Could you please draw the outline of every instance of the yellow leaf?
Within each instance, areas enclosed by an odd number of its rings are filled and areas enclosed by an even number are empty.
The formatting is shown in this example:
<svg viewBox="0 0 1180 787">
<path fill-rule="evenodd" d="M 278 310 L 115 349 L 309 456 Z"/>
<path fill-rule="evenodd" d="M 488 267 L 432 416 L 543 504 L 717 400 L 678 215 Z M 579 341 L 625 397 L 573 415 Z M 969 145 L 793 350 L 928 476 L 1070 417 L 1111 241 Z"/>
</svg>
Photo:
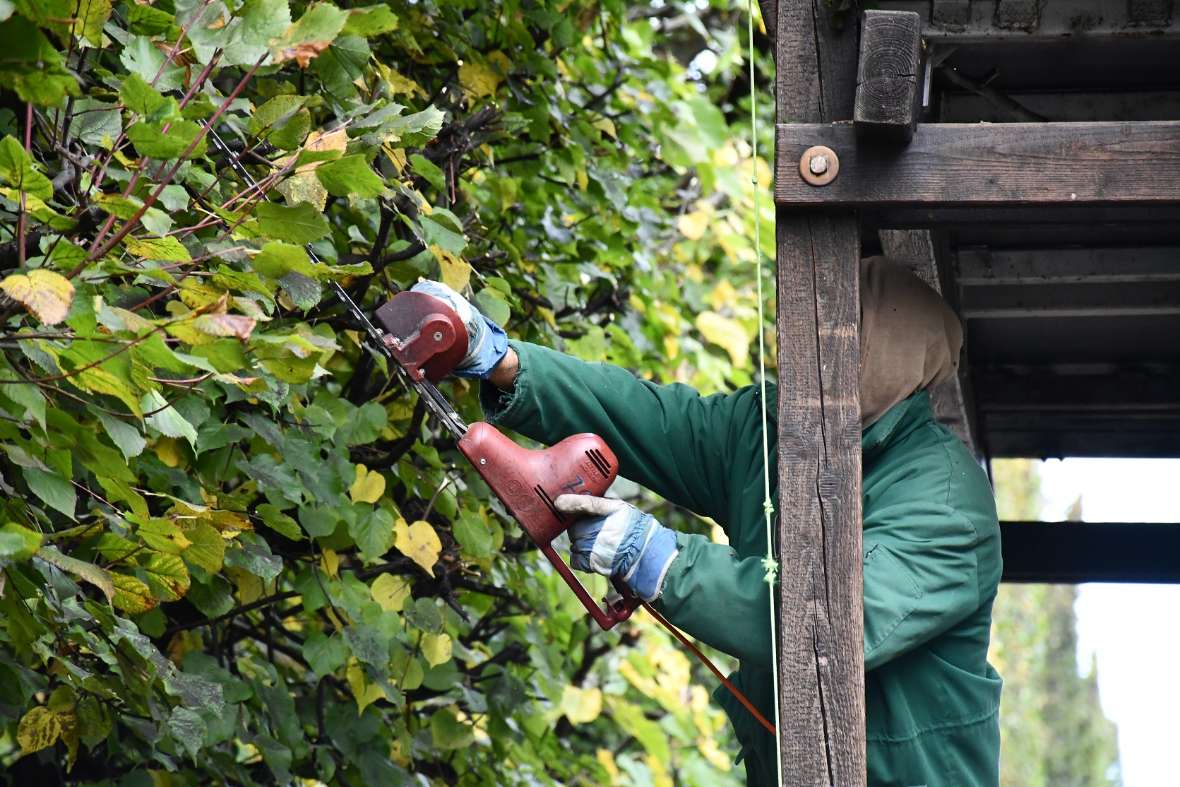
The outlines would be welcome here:
<svg viewBox="0 0 1180 787">
<path fill-rule="evenodd" d="M 713 289 L 708 296 L 711 305 L 714 310 L 719 310 L 732 305 L 738 301 L 738 293 L 727 279 L 722 279 Z"/>
<path fill-rule="evenodd" d="M 38 706 L 30 710 L 21 720 L 18 727 L 17 740 L 22 750 L 26 754 L 38 751 L 54 744 L 57 740 L 61 733 L 61 724 L 58 716 L 44 706 Z"/>
<path fill-rule="evenodd" d="M 150 588 L 143 582 L 137 578 L 129 575 L 115 573 L 110 576 L 115 590 L 112 602 L 116 608 L 133 615 L 147 612 L 154 608 L 158 603 L 152 595 Z"/>
<path fill-rule="evenodd" d="M 384 610 L 392 612 L 399 612 L 403 607 L 405 601 L 410 595 L 411 584 L 406 578 L 389 574 L 382 574 L 375 579 L 370 589 L 372 597 Z"/>
<path fill-rule="evenodd" d="M 750 338 L 743 327 L 736 321 L 711 311 L 700 313 L 696 320 L 696 328 L 706 340 L 723 348 L 729 355 L 733 364 L 740 367 L 747 359 Z"/>
<path fill-rule="evenodd" d="M 362 714 L 365 708 L 378 700 L 387 699 L 383 689 L 377 684 L 368 682 L 365 677 L 363 668 L 355 658 L 351 658 L 346 671 L 346 676 L 349 686 L 358 705 L 358 716 Z"/>
<path fill-rule="evenodd" d="M 422 653 L 431 667 L 442 664 L 450 660 L 452 656 L 452 642 L 450 636 L 445 633 L 424 635 L 421 644 Z"/>
<path fill-rule="evenodd" d="M 349 491 L 352 502 L 358 502 L 375 503 L 380 499 L 385 490 L 385 478 L 377 471 L 370 470 L 362 464 L 356 464 L 356 477 Z"/>
<path fill-rule="evenodd" d="M 174 468 L 178 467 L 182 464 L 184 457 L 179 440 L 167 437 L 161 437 L 157 442 L 155 446 L 155 452 L 157 456 L 166 466 Z"/>
<path fill-rule="evenodd" d="M 691 212 L 682 215 L 678 218 L 677 225 L 679 230 L 688 240 L 698 240 L 703 237 L 708 227 L 710 215 L 706 212 L 701 210 Z"/>
<path fill-rule="evenodd" d="M 57 272 L 44 269 L 35 269 L 26 274 L 12 274 L 0 281 L 0 287 L 9 297 L 23 305 L 45 325 L 53 325 L 65 319 L 74 294 L 74 288 L 70 281 Z"/>
<path fill-rule="evenodd" d="M 599 748 L 596 752 L 596 758 L 599 763 L 607 772 L 609 776 L 611 785 L 621 784 L 621 775 L 611 751 L 604 748 Z"/>
<path fill-rule="evenodd" d="M 561 704 L 561 712 L 575 725 L 590 722 L 597 718 L 601 712 L 602 706 L 602 694 L 600 689 L 596 688 L 584 689 L 568 684 L 564 689 Z"/>
<path fill-rule="evenodd" d="M 467 61 L 459 69 L 459 82 L 469 97 L 483 97 L 493 95 L 502 80 L 502 76 L 490 65 L 477 62 Z"/>
<path fill-rule="evenodd" d="M 325 208 L 328 192 L 314 171 L 303 171 L 302 166 L 299 171 L 279 184 L 276 188 L 285 198 L 289 206 L 293 206 L 301 202 L 306 202 L 312 205 L 322 212 Z"/>
<path fill-rule="evenodd" d="M 403 75 L 377 60 L 376 68 L 392 95 L 417 95 L 424 98 L 428 95 L 423 88 L 415 81 Z"/>
<path fill-rule="evenodd" d="M 339 558 L 338 554 L 332 549 L 324 549 L 321 558 L 321 566 L 326 574 L 330 577 L 334 578 L 338 577 Z"/>
<path fill-rule="evenodd" d="M 460 257 L 450 252 L 438 245 L 431 245 L 430 250 L 439 263 L 442 281 L 457 292 L 460 292 L 468 286 L 472 269 L 470 265 Z"/>
<path fill-rule="evenodd" d="M 395 546 L 400 552 L 413 560 L 429 574 L 437 560 L 442 547 L 441 542 L 429 522 L 418 520 L 408 526 L 403 519 L 399 518 L 395 526 Z"/>
<path fill-rule="evenodd" d="M 611 137 L 617 139 L 617 132 L 614 122 L 609 118 L 600 116 L 592 121 L 592 126 L 602 131 Z"/>
</svg>

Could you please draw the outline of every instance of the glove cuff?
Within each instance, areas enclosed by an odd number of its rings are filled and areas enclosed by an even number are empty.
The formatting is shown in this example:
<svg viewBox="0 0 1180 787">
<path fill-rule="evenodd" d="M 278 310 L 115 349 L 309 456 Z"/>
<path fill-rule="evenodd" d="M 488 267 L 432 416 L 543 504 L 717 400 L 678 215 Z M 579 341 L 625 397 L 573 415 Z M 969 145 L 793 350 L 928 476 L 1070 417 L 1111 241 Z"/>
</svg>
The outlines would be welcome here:
<svg viewBox="0 0 1180 787">
<path fill-rule="evenodd" d="M 650 602 L 656 599 L 660 595 L 665 578 L 673 562 L 678 555 L 678 549 L 675 531 L 661 525 L 653 519 L 638 558 L 622 579 L 642 600 Z"/>
<path fill-rule="evenodd" d="M 485 316 L 477 312 L 477 318 L 482 324 L 479 328 L 476 336 L 471 337 L 473 341 L 468 354 L 470 361 L 467 365 L 457 368 L 452 373 L 459 377 L 486 379 L 508 352 L 508 338 L 504 330 Z"/>
</svg>

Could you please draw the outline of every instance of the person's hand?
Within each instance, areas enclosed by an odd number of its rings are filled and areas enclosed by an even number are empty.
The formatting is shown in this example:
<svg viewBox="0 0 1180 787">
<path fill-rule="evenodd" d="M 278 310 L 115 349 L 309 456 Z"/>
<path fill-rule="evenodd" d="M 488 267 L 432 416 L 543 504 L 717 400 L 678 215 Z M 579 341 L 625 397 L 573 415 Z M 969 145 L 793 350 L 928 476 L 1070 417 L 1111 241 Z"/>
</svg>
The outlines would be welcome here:
<svg viewBox="0 0 1180 787">
<path fill-rule="evenodd" d="M 508 351 L 507 337 L 503 329 L 485 316 L 466 299 L 447 285 L 434 281 L 424 280 L 411 287 L 411 291 L 424 293 L 443 301 L 458 314 L 468 333 L 468 347 L 466 356 L 452 372 L 461 377 L 487 379 Z"/>
<path fill-rule="evenodd" d="M 563 513 L 582 518 L 568 530 L 571 541 L 571 565 L 574 569 L 593 572 L 620 579 L 638 596 L 645 601 L 651 601 L 659 596 L 668 570 L 678 553 L 675 532 L 659 524 L 655 518 L 620 500 L 583 495 L 563 494 L 554 501 L 556 508 Z"/>
</svg>

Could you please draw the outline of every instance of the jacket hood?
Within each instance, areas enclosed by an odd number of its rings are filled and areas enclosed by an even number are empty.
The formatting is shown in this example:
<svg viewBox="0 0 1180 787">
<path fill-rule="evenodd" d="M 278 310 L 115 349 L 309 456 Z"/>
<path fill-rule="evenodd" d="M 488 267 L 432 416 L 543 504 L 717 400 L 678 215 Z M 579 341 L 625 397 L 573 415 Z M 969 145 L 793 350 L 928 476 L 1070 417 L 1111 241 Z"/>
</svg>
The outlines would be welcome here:
<svg viewBox="0 0 1180 787">
<path fill-rule="evenodd" d="M 913 274 L 904 264 L 878 256 L 862 259 L 860 268 L 861 308 L 860 343 L 860 396 L 863 430 L 872 425 L 895 405 L 932 384 L 944 380 L 957 373 L 963 338 L 962 327 L 956 315 L 937 293 Z"/>
</svg>

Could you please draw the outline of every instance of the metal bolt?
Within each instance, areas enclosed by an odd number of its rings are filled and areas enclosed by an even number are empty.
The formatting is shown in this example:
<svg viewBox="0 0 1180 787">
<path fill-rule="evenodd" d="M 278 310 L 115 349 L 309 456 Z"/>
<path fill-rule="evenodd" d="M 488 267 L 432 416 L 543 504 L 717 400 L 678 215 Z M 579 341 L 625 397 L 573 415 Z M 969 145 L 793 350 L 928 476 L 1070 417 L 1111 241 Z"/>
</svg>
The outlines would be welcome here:
<svg viewBox="0 0 1180 787">
<path fill-rule="evenodd" d="M 824 155 L 814 155 L 809 162 L 809 168 L 810 172 L 816 175 L 821 175 L 828 171 L 829 165 L 828 158 Z"/>
<path fill-rule="evenodd" d="M 441 331 L 437 331 L 433 334 L 433 338 L 435 342 L 441 342 L 443 339 L 443 335 Z"/>
<path fill-rule="evenodd" d="M 478 462 L 482 465 L 486 465 L 487 461 L 486 458 L 481 458 Z"/>
</svg>

